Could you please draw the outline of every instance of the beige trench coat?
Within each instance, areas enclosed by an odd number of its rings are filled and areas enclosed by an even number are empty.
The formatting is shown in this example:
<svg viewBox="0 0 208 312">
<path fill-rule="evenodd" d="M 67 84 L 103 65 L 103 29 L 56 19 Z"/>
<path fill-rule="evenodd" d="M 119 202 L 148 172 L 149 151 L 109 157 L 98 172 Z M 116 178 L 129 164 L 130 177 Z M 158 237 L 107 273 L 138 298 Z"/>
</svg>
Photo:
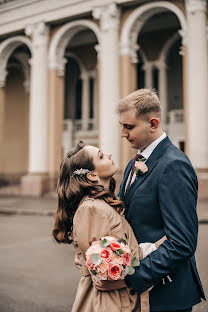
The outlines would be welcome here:
<svg viewBox="0 0 208 312">
<path fill-rule="evenodd" d="M 130 226 L 123 216 L 120 215 L 117 211 L 102 200 L 86 198 L 79 206 L 75 214 L 73 222 L 73 235 L 75 248 L 82 266 L 82 276 L 78 288 L 74 304 L 72 308 L 72 312 L 131 312 L 149 312 L 149 294 L 146 290 L 142 295 L 138 296 L 136 292 L 129 287 L 118 290 L 110 291 L 106 292 L 97 290 L 92 283 L 91 277 L 85 265 L 85 259 L 83 256 L 93 241 L 98 240 L 104 236 L 111 236 L 127 240 L 127 242 L 132 252 L 130 256 L 134 257 L 141 258 L 137 241 Z"/>
</svg>

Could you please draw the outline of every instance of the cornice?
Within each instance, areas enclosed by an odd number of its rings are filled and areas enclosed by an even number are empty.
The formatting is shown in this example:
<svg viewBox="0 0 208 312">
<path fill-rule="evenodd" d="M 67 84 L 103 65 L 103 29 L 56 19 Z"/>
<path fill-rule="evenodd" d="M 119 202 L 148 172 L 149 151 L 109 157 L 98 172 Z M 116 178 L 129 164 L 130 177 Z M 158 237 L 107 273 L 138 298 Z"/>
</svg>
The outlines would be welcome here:
<svg viewBox="0 0 208 312">
<path fill-rule="evenodd" d="M 43 20 L 48 24 L 56 21 L 65 19 L 69 19 L 75 16 L 83 16 L 83 14 L 89 14 L 97 7 L 103 6 L 103 0 L 48 0 L 16 0 L 0 5 L 0 13 L 1 17 L 0 22 L 0 36 L 3 35 L 23 30 L 29 24 L 34 24 L 39 22 Z M 131 0 L 116 0 L 117 5 L 119 4 L 131 2 Z M 105 6 L 115 3 L 115 1 L 111 0 L 105 0 Z"/>
<path fill-rule="evenodd" d="M 205 0 L 186 0 L 185 2 L 186 6 L 186 10 L 188 14 L 189 13 L 193 14 L 197 12 L 197 11 L 206 12 L 207 10 L 207 1 Z"/>
</svg>

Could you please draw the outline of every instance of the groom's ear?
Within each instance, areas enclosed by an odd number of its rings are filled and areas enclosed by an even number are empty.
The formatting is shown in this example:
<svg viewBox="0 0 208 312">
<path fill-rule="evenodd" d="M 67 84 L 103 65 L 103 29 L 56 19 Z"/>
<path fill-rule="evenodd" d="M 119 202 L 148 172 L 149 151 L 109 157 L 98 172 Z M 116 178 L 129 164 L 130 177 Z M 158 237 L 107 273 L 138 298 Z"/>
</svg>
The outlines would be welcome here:
<svg viewBox="0 0 208 312">
<path fill-rule="evenodd" d="M 150 125 L 150 130 L 151 132 L 155 132 L 159 126 L 160 122 L 160 119 L 156 117 L 152 117 L 152 119 L 151 117 L 149 121 Z"/>
</svg>

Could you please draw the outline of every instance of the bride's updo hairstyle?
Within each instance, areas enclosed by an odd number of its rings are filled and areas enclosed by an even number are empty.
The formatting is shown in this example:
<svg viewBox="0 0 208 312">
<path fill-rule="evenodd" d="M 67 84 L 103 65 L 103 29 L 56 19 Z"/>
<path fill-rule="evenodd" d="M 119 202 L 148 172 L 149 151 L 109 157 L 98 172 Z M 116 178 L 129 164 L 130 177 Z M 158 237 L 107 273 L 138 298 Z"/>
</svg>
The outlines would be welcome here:
<svg viewBox="0 0 208 312">
<path fill-rule="evenodd" d="M 72 241 L 71 235 L 73 230 L 73 217 L 80 203 L 85 196 L 96 199 L 102 199 L 120 213 L 122 213 L 124 209 L 123 203 L 114 193 L 116 184 L 114 178 L 111 178 L 109 189 L 104 188 L 104 186 L 95 182 L 88 180 L 87 174 L 74 174 L 74 172 L 80 169 L 85 169 L 91 171 L 95 169 L 93 162 L 93 159 L 85 149 L 85 143 L 81 141 L 74 148 L 69 151 L 60 166 L 60 174 L 57 186 L 58 202 L 57 209 L 55 215 L 55 222 L 52 234 L 55 239 L 58 243 L 71 243 Z"/>
</svg>

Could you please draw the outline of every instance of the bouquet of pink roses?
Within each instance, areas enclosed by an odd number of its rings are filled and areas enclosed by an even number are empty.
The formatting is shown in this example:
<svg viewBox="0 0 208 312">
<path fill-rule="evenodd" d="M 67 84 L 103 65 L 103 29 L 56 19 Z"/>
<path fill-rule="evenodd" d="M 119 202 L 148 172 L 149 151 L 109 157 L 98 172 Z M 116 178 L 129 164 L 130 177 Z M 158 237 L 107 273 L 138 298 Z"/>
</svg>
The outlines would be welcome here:
<svg viewBox="0 0 208 312">
<path fill-rule="evenodd" d="M 131 259 L 130 251 L 131 251 L 127 244 L 125 240 L 121 238 L 117 239 L 113 237 L 109 236 L 105 236 L 98 241 L 94 241 L 91 246 L 87 249 L 86 254 L 86 265 L 89 271 L 94 275 L 100 280 L 113 280 L 124 279 L 127 274 L 130 275 L 134 274 L 135 270 L 134 267 L 141 265 L 137 258 Z"/>
</svg>

